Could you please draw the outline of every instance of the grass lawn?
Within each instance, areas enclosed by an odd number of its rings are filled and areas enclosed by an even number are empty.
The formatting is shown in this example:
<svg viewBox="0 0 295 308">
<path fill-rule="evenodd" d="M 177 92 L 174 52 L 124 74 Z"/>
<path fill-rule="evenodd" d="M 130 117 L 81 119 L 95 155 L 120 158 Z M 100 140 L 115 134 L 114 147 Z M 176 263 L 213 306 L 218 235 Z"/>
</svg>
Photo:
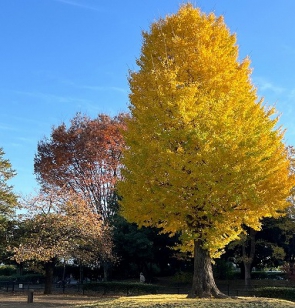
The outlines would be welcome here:
<svg viewBox="0 0 295 308">
<path fill-rule="evenodd" d="M 129 297 L 109 298 L 102 299 L 95 303 L 76 306 L 82 308 L 98 308 L 102 307 L 115 308 L 130 308 L 137 307 L 160 308 L 188 308 L 192 307 L 205 308 L 244 308 L 256 307 L 263 308 L 276 308 L 295 307 L 295 303 L 293 302 L 275 299 L 244 297 L 221 299 L 186 299 L 186 295 L 172 295 L 150 295 Z"/>
</svg>

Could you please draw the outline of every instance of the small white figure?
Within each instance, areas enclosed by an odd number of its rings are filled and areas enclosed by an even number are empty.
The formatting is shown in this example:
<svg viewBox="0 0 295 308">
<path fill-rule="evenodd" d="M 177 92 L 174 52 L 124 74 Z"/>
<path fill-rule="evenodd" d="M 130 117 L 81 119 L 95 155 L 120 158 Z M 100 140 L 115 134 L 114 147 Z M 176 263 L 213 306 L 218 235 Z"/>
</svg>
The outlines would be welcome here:
<svg viewBox="0 0 295 308">
<path fill-rule="evenodd" d="M 140 274 L 140 283 L 144 283 L 145 282 L 145 278 L 142 272 Z"/>
</svg>

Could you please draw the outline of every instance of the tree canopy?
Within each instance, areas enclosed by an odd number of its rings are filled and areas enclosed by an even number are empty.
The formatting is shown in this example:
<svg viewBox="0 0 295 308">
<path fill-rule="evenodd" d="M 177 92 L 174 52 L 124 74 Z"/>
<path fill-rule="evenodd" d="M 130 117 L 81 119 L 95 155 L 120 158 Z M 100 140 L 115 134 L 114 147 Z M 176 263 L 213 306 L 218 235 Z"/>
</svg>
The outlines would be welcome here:
<svg viewBox="0 0 295 308">
<path fill-rule="evenodd" d="M 5 153 L 1 147 L 0 149 L 0 250 L 1 260 L 6 257 L 6 248 L 8 244 L 8 237 L 9 239 L 8 233 L 10 233 L 11 226 L 13 223 L 11 222 L 15 212 L 15 208 L 17 205 L 18 200 L 16 195 L 13 191 L 13 187 L 7 183 L 9 180 L 17 174 L 12 168 L 12 166 L 9 160 L 4 158 Z"/>
<path fill-rule="evenodd" d="M 5 154 L 2 148 L 0 148 L 0 230 L 2 227 L 2 222 L 4 222 L 10 215 L 14 213 L 14 207 L 16 206 L 17 202 L 17 197 L 13 191 L 13 187 L 7 183 L 9 180 L 16 175 L 15 171 L 13 170 L 10 162 L 6 159 L 3 158 Z"/>
<path fill-rule="evenodd" d="M 91 119 L 78 113 L 71 121 L 70 127 L 67 127 L 64 123 L 52 129 L 50 138 L 45 138 L 38 143 L 37 153 L 34 162 L 34 167 L 35 173 L 39 182 L 43 188 L 50 187 L 61 188 L 65 188 L 83 197 L 93 211 L 101 215 L 102 219 L 108 218 L 113 212 L 109 206 L 109 202 L 114 196 L 114 189 L 117 178 L 120 176 L 120 160 L 123 144 L 123 140 L 121 131 L 124 127 L 124 118 L 127 117 L 123 114 L 113 118 L 101 113 L 96 119 Z"/>
<path fill-rule="evenodd" d="M 177 13 L 153 23 L 148 32 L 143 32 L 143 43 L 140 57 L 137 61 L 138 71 L 129 72 L 131 118 L 127 122 L 127 128 L 124 134 L 126 146 L 122 159 L 124 180 L 118 184 L 123 215 L 130 221 L 136 222 L 140 225 L 149 225 L 159 227 L 171 234 L 181 232 L 185 248 L 195 246 L 195 270 L 199 266 L 199 275 L 195 271 L 193 293 L 200 296 L 216 295 L 220 294 L 210 276 L 210 257 L 218 256 L 226 244 L 240 236 L 243 224 L 259 230 L 262 217 L 277 217 L 289 204 L 287 199 L 294 184 L 294 177 L 290 175 L 287 151 L 283 141 L 283 130 L 277 127 L 278 121 L 275 109 L 263 104 L 263 100 L 259 99 L 250 78 L 251 72 L 249 59 L 239 60 L 235 34 L 231 34 L 221 17 L 217 17 L 213 14 L 206 15 L 189 4 L 181 7 Z"/>
<path fill-rule="evenodd" d="M 19 215 L 19 227 L 23 229 L 23 234 L 20 245 L 15 250 L 15 259 L 19 262 L 26 260 L 35 260 L 47 262 L 56 257 L 66 259 L 75 258 L 85 263 L 101 259 L 107 258 L 111 252 L 111 241 L 108 230 L 103 225 L 100 215 L 93 213 L 81 198 L 64 191 L 57 194 L 54 192 L 40 192 L 38 195 L 25 200 L 22 209 L 26 212 Z"/>
<path fill-rule="evenodd" d="M 52 267 L 46 267 L 49 263 L 53 265 L 58 260 L 65 260 L 74 259 L 78 260 L 80 264 L 97 264 L 102 261 L 112 259 L 112 240 L 110 231 L 101 218 L 99 214 L 93 212 L 85 202 L 84 199 L 65 191 L 57 193 L 53 191 L 47 193 L 41 192 L 36 196 L 24 201 L 22 209 L 26 212 L 19 214 L 19 220 L 18 227 L 22 234 L 18 242 L 15 242 L 11 249 L 14 253 L 13 258 L 19 263 L 27 261 L 37 264 L 45 264 L 45 269 L 52 269 Z M 51 292 L 51 279 L 48 279 L 48 284 L 45 289 L 46 294 Z M 46 271 L 46 275 L 53 274 Z"/>
</svg>

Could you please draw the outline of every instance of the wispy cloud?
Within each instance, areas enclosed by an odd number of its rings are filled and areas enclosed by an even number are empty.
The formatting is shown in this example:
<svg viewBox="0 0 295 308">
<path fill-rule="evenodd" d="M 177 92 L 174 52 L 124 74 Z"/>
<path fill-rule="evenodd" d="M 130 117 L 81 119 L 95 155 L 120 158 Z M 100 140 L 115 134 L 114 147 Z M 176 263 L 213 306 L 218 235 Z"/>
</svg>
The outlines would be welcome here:
<svg viewBox="0 0 295 308">
<path fill-rule="evenodd" d="M 10 125 L 0 124 L 0 131 L 16 131 L 18 130 L 14 127 Z"/>
<path fill-rule="evenodd" d="M 60 96 L 52 94 L 47 93 L 37 92 L 31 91 L 33 92 L 19 91 L 15 91 L 20 94 L 29 96 L 42 99 L 43 100 L 46 102 L 55 103 L 75 103 L 79 104 L 83 103 L 87 103 L 91 102 L 91 101 L 75 97 L 67 96 Z"/>
<path fill-rule="evenodd" d="M 255 78 L 255 83 L 260 91 L 271 91 L 276 94 L 280 94 L 284 92 L 285 92 L 285 88 L 278 86 L 269 81 L 264 78 L 260 78 Z"/>
<path fill-rule="evenodd" d="M 295 89 L 292 89 L 289 93 L 288 97 L 291 102 L 292 100 L 292 106 L 295 99 Z"/>
<path fill-rule="evenodd" d="M 53 1 L 59 2 L 64 4 L 73 6 L 84 9 L 95 11 L 101 12 L 102 10 L 99 8 L 85 3 L 77 2 L 79 1 L 67 0 L 55 0 Z"/>
<path fill-rule="evenodd" d="M 31 143 L 35 144 L 35 138 L 21 137 L 20 137 L 17 139 L 21 142 L 26 143 Z"/>
<path fill-rule="evenodd" d="M 16 93 L 27 96 L 32 98 L 32 101 L 42 101 L 43 104 L 47 104 L 47 107 L 52 108 L 59 108 L 63 104 L 67 108 L 69 107 L 70 109 L 87 114 L 91 116 L 95 116 L 99 113 L 104 113 L 112 115 L 115 115 L 119 112 L 126 112 L 128 108 L 126 103 L 126 106 L 122 106 L 113 102 L 108 104 L 107 102 L 100 103 L 93 100 L 83 99 L 71 96 L 62 96 L 46 93 L 34 91 L 13 91 Z M 127 93 L 127 90 L 122 88 L 110 87 L 93 87 L 92 91 L 93 90 L 100 91 L 117 91 L 120 93 Z M 63 118 L 60 119 L 56 118 L 47 118 L 46 121 L 51 121 L 51 123 L 63 122 L 67 122 L 68 118 L 68 113 L 64 114 L 62 113 Z M 45 121 L 41 121 L 42 126 Z M 28 119 L 28 121 L 32 121 L 32 119 Z M 40 121 L 35 119 L 34 119 L 36 121 Z"/>
<path fill-rule="evenodd" d="M 72 81 L 63 79 L 64 80 L 61 80 L 62 83 L 79 89 L 84 89 L 96 91 L 101 91 L 99 92 L 106 91 L 104 92 L 111 91 L 119 92 L 125 94 L 129 93 L 127 88 L 112 86 L 97 86 L 81 84 L 78 84 Z"/>
<path fill-rule="evenodd" d="M 21 138 L 17 138 L 13 141 L 15 142 L 10 142 L 9 145 L 10 147 L 17 148 L 23 148 L 25 146 L 31 146 L 35 147 L 37 142 L 37 140 L 33 138 L 29 139 Z"/>
<path fill-rule="evenodd" d="M 81 85 L 80 88 L 85 89 L 87 89 L 97 91 L 113 91 L 120 92 L 126 94 L 127 92 L 127 90 L 123 88 L 117 87 L 112 86 L 108 87 L 93 86 Z"/>
</svg>

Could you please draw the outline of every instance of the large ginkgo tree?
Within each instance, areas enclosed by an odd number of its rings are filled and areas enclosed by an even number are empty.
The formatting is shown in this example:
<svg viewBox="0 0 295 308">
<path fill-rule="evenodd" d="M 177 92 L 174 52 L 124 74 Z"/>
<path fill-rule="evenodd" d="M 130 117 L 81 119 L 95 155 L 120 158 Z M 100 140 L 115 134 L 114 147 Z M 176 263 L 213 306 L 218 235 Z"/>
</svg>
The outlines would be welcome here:
<svg viewBox="0 0 295 308">
<path fill-rule="evenodd" d="M 283 132 L 277 125 L 278 120 L 274 109 L 264 105 L 250 79 L 251 72 L 249 59 L 239 60 L 235 34 L 231 34 L 222 17 L 217 17 L 213 14 L 206 15 L 190 4 L 182 5 L 176 14 L 170 15 L 153 23 L 148 31 L 143 33 L 143 42 L 140 56 L 137 61 L 138 70 L 129 73 L 131 118 L 127 122 L 127 128 L 124 134 L 127 149 L 123 152 L 123 180 L 118 184 L 123 215 L 129 220 L 145 226 L 156 226 L 169 233 L 181 232 L 184 247 L 194 249 L 194 277 L 190 297 L 223 296 L 214 282 L 211 263 L 212 259 L 220 254 L 225 246 L 241 234 L 243 225 L 259 230 L 261 217 L 277 217 L 289 204 L 287 200 L 295 181 L 289 171 L 289 161 L 283 139 Z"/>
</svg>

